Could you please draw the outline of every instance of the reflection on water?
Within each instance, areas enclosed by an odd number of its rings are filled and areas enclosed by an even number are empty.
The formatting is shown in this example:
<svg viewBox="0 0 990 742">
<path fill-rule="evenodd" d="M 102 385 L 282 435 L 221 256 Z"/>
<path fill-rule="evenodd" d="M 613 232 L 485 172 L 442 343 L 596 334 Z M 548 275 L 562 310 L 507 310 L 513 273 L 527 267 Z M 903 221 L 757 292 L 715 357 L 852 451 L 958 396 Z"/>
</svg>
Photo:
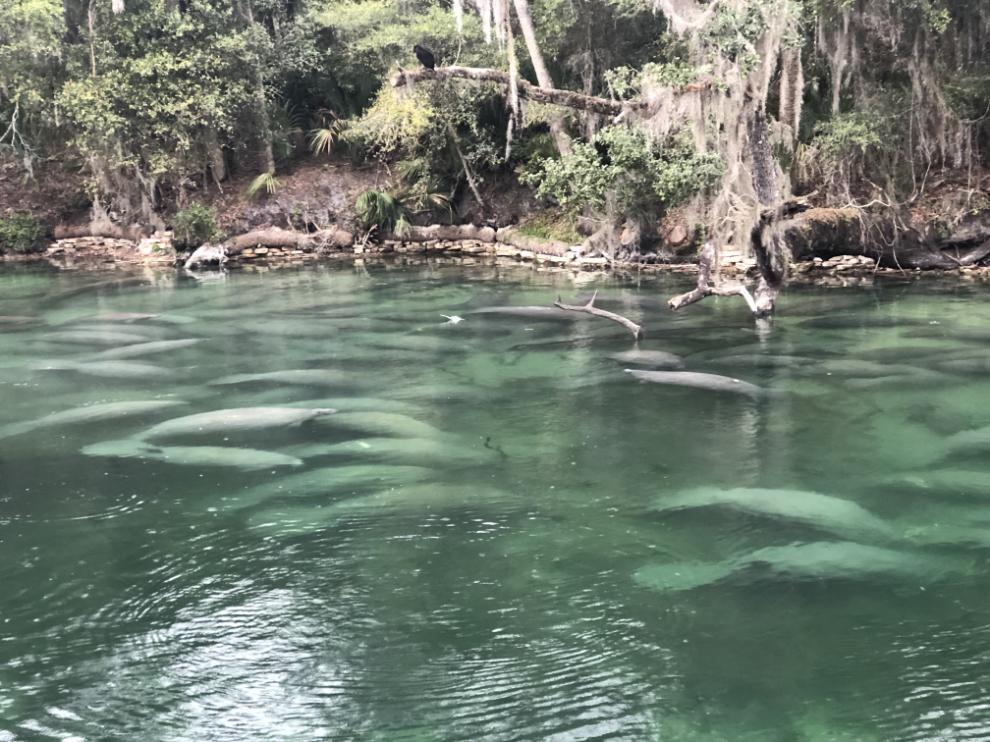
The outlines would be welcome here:
<svg viewBox="0 0 990 742">
<path fill-rule="evenodd" d="M 146 278 L 8 270 L 0 283 L 0 739 L 723 740 L 989 739 L 990 601 L 986 568 L 990 545 L 990 358 L 984 330 L 990 311 L 975 292 L 947 285 L 885 285 L 869 290 L 791 290 L 772 329 L 755 328 L 740 301 L 711 301 L 672 316 L 662 299 L 682 288 L 670 279 L 599 281 L 599 303 L 645 324 L 649 337 L 636 348 L 625 329 L 590 317 L 524 309 L 575 293 L 565 278 L 520 269 L 423 266 L 399 268 L 317 268 L 199 282 L 162 274 Z M 745 393 L 663 383 L 664 373 L 631 376 L 623 368 L 668 372 L 680 370 L 743 379 L 760 389 Z"/>
</svg>

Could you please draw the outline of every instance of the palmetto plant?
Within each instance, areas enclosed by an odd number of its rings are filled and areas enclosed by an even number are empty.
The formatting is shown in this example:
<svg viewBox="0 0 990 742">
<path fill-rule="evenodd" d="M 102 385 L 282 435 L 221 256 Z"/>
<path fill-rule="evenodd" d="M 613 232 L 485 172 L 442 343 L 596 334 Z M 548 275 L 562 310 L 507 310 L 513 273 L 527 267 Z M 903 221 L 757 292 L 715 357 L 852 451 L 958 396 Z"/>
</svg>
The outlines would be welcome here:
<svg viewBox="0 0 990 742">
<path fill-rule="evenodd" d="M 362 193 L 356 200 L 355 207 L 358 217 L 365 229 L 378 231 L 382 233 L 392 232 L 400 237 L 408 233 L 410 226 L 407 209 L 399 199 L 386 191 L 371 189 Z"/>
</svg>

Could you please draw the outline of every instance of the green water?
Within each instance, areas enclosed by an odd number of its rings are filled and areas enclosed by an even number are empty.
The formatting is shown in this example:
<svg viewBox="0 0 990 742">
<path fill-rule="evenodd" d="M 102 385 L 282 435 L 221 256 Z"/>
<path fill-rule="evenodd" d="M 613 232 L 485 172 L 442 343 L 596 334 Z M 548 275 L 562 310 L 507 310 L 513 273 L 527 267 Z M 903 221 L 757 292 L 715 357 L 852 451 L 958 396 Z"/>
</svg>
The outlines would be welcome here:
<svg viewBox="0 0 990 742">
<path fill-rule="evenodd" d="M 419 266 L 232 273 L 224 280 L 7 270 L 0 279 L 0 740 L 990 740 L 990 429 L 990 306 L 979 289 L 932 283 L 787 292 L 773 327 L 756 328 L 740 300 L 711 300 L 673 316 L 663 304 L 685 281 L 608 279 L 577 287 L 565 276 L 502 268 Z M 767 390 L 754 395 L 639 382 L 610 356 L 635 348 L 623 327 L 581 315 L 553 318 L 473 311 L 501 305 L 548 305 L 556 295 L 581 296 L 600 288 L 599 304 L 643 322 L 649 335 L 639 349 L 675 352 L 687 370 L 729 375 Z M 196 413 L 243 407 L 338 409 L 294 425 L 265 422 L 265 410 L 239 428 L 165 422 Z M 152 403 L 87 419 L 86 412 L 46 421 L 48 414 L 128 400 Z M 189 339 L 156 351 L 145 343 Z"/>
</svg>

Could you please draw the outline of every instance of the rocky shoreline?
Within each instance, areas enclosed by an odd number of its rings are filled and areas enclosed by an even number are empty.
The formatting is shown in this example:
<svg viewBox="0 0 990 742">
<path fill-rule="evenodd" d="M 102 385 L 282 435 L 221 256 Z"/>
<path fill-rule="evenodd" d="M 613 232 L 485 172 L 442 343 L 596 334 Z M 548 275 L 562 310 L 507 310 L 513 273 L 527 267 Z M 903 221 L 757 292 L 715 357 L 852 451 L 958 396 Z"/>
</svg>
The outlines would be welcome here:
<svg viewBox="0 0 990 742">
<path fill-rule="evenodd" d="M 263 266 L 267 268 L 298 265 L 315 261 L 446 258 L 458 263 L 475 264 L 480 261 L 511 265 L 530 265 L 539 270 L 553 269 L 580 272 L 658 273 L 695 274 L 697 262 L 649 262 L 613 261 L 601 256 L 583 256 L 556 243 L 550 243 L 546 252 L 540 250 L 541 240 L 506 231 L 503 236 L 518 244 L 497 240 L 494 234 L 488 239 L 419 239 L 389 239 L 330 248 L 265 246 L 247 247 L 229 255 L 226 267 Z M 43 251 L 28 255 L 0 256 L 0 262 L 44 262 L 63 270 L 134 266 L 181 267 L 183 260 L 173 247 L 171 232 L 162 232 L 138 241 L 106 237 L 76 237 L 57 240 Z M 790 273 L 791 282 L 838 286 L 861 285 L 881 276 L 917 277 L 922 275 L 935 277 L 946 276 L 983 281 L 990 281 L 990 267 L 964 266 L 951 270 L 927 270 L 880 267 L 867 257 L 852 255 L 839 255 L 825 260 L 819 258 L 793 263 Z M 723 256 L 722 272 L 739 277 L 756 274 L 756 265 L 753 259 L 738 254 Z"/>
</svg>

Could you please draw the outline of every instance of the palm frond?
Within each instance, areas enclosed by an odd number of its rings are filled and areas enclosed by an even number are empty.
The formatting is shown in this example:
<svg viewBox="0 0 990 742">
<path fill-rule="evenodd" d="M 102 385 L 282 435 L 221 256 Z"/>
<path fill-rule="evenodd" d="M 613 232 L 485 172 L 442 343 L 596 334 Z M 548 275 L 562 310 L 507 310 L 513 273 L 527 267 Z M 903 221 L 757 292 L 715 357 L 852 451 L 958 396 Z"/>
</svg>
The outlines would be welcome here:
<svg viewBox="0 0 990 742">
<path fill-rule="evenodd" d="M 259 175 L 251 182 L 246 193 L 249 197 L 254 198 L 263 193 L 270 195 L 274 194 L 281 185 L 273 173 L 267 172 Z"/>
<path fill-rule="evenodd" d="M 327 126 L 314 129 L 309 132 L 310 146 L 311 150 L 316 154 L 324 153 L 330 154 L 334 145 L 340 136 L 341 126 L 336 120 Z"/>
</svg>

